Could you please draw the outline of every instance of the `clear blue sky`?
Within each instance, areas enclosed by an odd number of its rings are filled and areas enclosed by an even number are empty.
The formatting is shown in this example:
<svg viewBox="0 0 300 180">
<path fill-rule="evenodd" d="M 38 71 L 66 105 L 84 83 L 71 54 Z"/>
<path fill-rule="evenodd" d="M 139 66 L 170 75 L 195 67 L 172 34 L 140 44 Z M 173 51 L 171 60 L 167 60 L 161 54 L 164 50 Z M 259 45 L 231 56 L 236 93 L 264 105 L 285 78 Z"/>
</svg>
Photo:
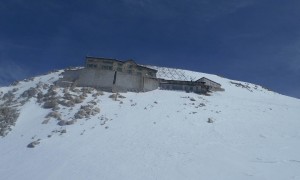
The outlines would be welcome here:
<svg viewBox="0 0 300 180">
<path fill-rule="evenodd" d="M 255 83 L 269 88 L 280 93 L 300 98 L 300 0 L 294 0 L 138 0 L 29 0 L 0 0 L 0 85 L 5 85 L 16 79 L 21 79 L 39 74 L 55 69 L 59 69 L 70 66 L 79 66 L 83 64 L 85 55 L 93 56 L 110 57 L 120 59 L 133 59 L 142 64 L 175 67 L 220 75 L 228 78 Z"/>
</svg>

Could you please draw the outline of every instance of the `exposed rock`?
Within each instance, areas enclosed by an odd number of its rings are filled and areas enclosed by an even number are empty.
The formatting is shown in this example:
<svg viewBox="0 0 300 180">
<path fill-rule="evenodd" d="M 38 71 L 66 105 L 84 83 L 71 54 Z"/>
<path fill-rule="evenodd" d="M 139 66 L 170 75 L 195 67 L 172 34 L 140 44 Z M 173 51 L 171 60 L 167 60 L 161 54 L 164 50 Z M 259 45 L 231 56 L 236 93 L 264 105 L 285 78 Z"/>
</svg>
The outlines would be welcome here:
<svg viewBox="0 0 300 180">
<path fill-rule="evenodd" d="M 87 115 L 85 111 L 81 109 L 74 115 L 75 119 L 81 119 L 85 117 Z"/>
<path fill-rule="evenodd" d="M 43 82 L 39 81 L 36 85 L 37 90 L 38 89 L 42 89 L 42 88 L 44 84 Z"/>
<path fill-rule="evenodd" d="M 54 111 L 56 111 L 60 109 L 61 108 L 57 105 L 53 108 L 51 109 Z"/>
<path fill-rule="evenodd" d="M 51 101 L 46 101 L 43 106 L 43 108 L 48 109 L 54 108 L 54 107 L 58 105 L 57 101 L 55 100 L 49 100 Z"/>
<path fill-rule="evenodd" d="M 61 120 L 61 114 L 58 112 L 55 111 L 48 113 L 45 118 L 54 118 L 58 120 Z"/>
<path fill-rule="evenodd" d="M 96 107 L 94 109 L 92 105 L 87 105 L 85 106 L 81 106 L 79 111 L 74 115 L 75 119 L 78 119 L 87 118 L 91 116 L 93 116 L 99 113 L 100 112 L 100 108 Z"/>
<path fill-rule="evenodd" d="M 83 92 L 80 96 L 81 99 L 85 99 L 87 97 L 87 93 Z"/>
<path fill-rule="evenodd" d="M 11 126 L 14 126 L 17 119 L 19 115 L 19 113 L 16 109 L 9 107 L 0 107 L 0 136 L 4 136 L 7 135 L 8 131 L 9 131 L 11 130 Z"/>
<path fill-rule="evenodd" d="M 14 81 L 14 82 L 9 85 L 11 86 L 15 86 L 20 84 L 20 82 L 18 81 Z"/>
<path fill-rule="evenodd" d="M 202 107 L 207 106 L 203 103 L 200 103 L 199 106 L 200 107 Z"/>
<path fill-rule="evenodd" d="M 97 102 L 93 101 L 89 101 L 91 102 L 88 102 L 88 104 L 97 105 Z"/>
<path fill-rule="evenodd" d="M 108 97 L 114 100 L 117 100 L 118 94 L 112 94 Z"/>
<path fill-rule="evenodd" d="M 8 91 L 8 92 L 4 94 L 2 99 L 5 101 L 12 101 L 15 97 L 15 96 L 12 91 Z"/>
<path fill-rule="evenodd" d="M 63 91 L 64 94 L 69 94 L 69 89 L 68 88 L 64 88 Z"/>
<path fill-rule="evenodd" d="M 102 91 L 98 91 L 91 96 L 95 97 L 104 95 L 104 93 Z"/>
<path fill-rule="evenodd" d="M 65 126 L 67 121 L 66 120 L 62 120 L 57 123 L 57 124 L 61 126 Z"/>
<path fill-rule="evenodd" d="M 77 88 L 76 88 L 72 87 L 74 88 L 70 88 L 71 91 L 76 93 L 80 93 L 80 90 Z"/>
<path fill-rule="evenodd" d="M 46 119 L 41 123 L 43 124 L 47 124 L 49 122 L 50 118 Z"/>
<path fill-rule="evenodd" d="M 100 108 L 96 107 L 93 109 L 96 114 L 99 113 L 100 113 Z"/>
<path fill-rule="evenodd" d="M 19 88 L 14 88 L 13 87 L 12 92 L 15 92 L 19 90 Z"/>
<path fill-rule="evenodd" d="M 37 99 L 40 100 L 43 98 L 43 93 L 41 92 L 40 91 L 37 95 Z"/>
<path fill-rule="evenodd" d="M 57 92 L 53 90 L 50 90 L 49 88 L 48 92 L 44 95 L 45 98 L 50 97 L 56 96 L 57 94 Z"/>
<path fill-rule="evenodd" d="M 73 124 L 78 120 L 74 119 L 69 121 L 68 122 L 67 120 L 66 125 L 72 125 Z"/>
<path fill-rule="evenodd" d="M 74 99 L 74 103 L 78 104 L 83 102 L 83 100 L 82 99 L 77 97 L 77 98 Z"/>
<path fill-rule="evenodd" d="M 127 98 L 124 96 L 119 94 L 118 97 L 119 98 Z"/>
<path fill-rule="evenodd" d="M 67 129 L 63 129 L 62 131 L 61 129 L 61 134 L 68 132 L 65 130 Z"/>
<path fill-rule="evenodd" d="M 239 82 L 236 82 L 230 81 L 230 83 L 236 85 L 234 86 L 244 88 L 250 91 L 251 92 L 252 92 L 251 88 L 248 83 L 243 84 Z"/>
<path fill-rule="evenodd" d="M 73 100 L 74 99 L 72 95 L 68 93 L 65 93 L 63 97 L 64 99 L 69 100 Z"/>
<path fill-rule="evenodd" d="M 81 89 L 81 93 L 82 92 L 86 94 L 90 94 L 96 89 L 89 87 L 85 87 Z"/>
<path fill-rule="evenodd" d="M 50 85 L 50 88 L 48 88 L 52 91 L 55 91 L 58 87 L 54 85 Z"/>
<path fill-rule="evenodd" d="M 39 140 L 35 140 L 37 141 L 34 141 L 28 144 L 27 147 L 29 148 L 33 148 L 37 145 L 40 144 Z"/>
<path fill-rule="evenodd" d="M 69 121 L 63 120 L 59 121 L 58 124 L 58 125 L 62 126 L 71 125 L 75 123 L 76 121 L 76 119 L 74 119 Z"/>
<path fill-rule="evenodd" d="M 44 90 L 49 89 L 49 84 L 43 84 L 43 88 Z"/>
<path fill-rule="evenodd" d="M 29 98 L 27 99 L 34 97 L 38 92 L 39 91 L 35 88 L 32 87 L 22 93 L 21 96 L 21 97 L 25 98 Z"/>
<path fill-rule="evenodd" d="M 71 101 L 67 101 L 63 100 L 65 101 L 58 101 L 60 102 L 57 102 L 63 106 L 68 107 L 72 107 L 76 104 L 74 102 L 70 100 Z"/>
<path fill-rule="evenodd" d="M 211 118 L 210 119 L 209 117 L 207 122 L 209 123 L 213 123 L 215 121 Z"/>
</svg>

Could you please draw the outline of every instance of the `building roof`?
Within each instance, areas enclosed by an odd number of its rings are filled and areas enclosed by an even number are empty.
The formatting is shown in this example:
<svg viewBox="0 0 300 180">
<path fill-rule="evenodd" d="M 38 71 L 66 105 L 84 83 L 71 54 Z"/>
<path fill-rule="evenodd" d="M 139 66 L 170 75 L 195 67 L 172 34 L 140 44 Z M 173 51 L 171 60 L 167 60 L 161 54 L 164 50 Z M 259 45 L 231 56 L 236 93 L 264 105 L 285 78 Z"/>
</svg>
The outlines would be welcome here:
<svg viewBox="0 0 300 180">
<path fill-rule="evenodd" d="M 218 83 L 209 79 L 205 77 L 203 77 L 195 81 L 198 82 L 199 82 L 203 79 L 205 79 L 209 81 L 213 82 L 221 86 L 222 85 Z"/>
<path fill-rule="evenodd" d="M 199 85 L 203 86 L 204 84 L 201 83 L 196 81 L 190 81 L 174 80 L 169 80 L 158 78 L 159 79 L 161 84 L 171 84 L 186 85 Z"/>
</svg>

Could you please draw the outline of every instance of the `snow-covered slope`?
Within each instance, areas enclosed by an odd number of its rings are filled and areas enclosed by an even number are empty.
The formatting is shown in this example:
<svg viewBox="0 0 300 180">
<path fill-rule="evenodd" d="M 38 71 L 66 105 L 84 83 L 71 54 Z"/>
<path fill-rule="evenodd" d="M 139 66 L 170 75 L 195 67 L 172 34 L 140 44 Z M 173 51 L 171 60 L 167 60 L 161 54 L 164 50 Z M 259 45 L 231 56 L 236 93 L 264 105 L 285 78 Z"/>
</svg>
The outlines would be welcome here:
<svg viewBox="0 0 300 180">
<path fill-rule="evenodd" d="M 22 81 L 18 85 L 0 88 L 1 106 L 17 109 L 20 115 L 12 129 L 5 137 L 0 138 L 0 179 L 109 179 L 150 179 L 194 179 L 219 180 L 246 179 L 257 180 L 270 179 L 275 180 L 300 179 L 300 100 L 278 94 L 253 84 L 226 79 L 218 76 L 176 69 L 152 67 L 158 69 L 158 77 L 171 79 L 194 80 L 204 76 L 221 84 L 225 91 L 212 93 L 208 96 L 176 91 L 169 91 L 157 90 L 145 93 L 124 93 L 117 95 L 88 88 L 65 89 L 51 86 L 59 77 L 60 71 L 34 78 L 26 82 Z M 8 99 L 8 92 L 13 95 Z M 52 104 L 53 98 L 56 103 Z"/>
</svg>

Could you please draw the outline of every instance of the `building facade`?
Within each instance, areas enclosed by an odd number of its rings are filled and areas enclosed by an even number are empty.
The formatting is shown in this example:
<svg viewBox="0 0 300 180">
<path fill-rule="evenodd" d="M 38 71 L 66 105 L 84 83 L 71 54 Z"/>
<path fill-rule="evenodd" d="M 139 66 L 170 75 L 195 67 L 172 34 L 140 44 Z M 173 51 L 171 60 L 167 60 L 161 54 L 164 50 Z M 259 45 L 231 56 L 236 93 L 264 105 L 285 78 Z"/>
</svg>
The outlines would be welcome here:
<svg viewBox="0 0 300 180">
<path fill-rule="evenodd" d="M 107 70 L 125 73 L 129 74 L 142 76 L 145 77 L 156 78 L 156 76 L 157 70 L 156 70 L 142 66 L 137 64 L 132 60 L 122 61 L 114 59 L 107 58 L 87 57 L 86 58 L 86 62 L 85 67 L 88 68 L 96 69 Z"/>
<path fill-rule="evenodd" d="M 118 60 L 114 59 L 104 58 L 86 57 L 85 68 L 73 70 L 67 70 L 63 73 L 63 77 L 57 83 L 57 85 L 66 87 L 67 86 L 92 87 L 106 91 L 119 92 L 125 92 L 129 91 L 136 92 L 141 92 L 150 91 L 159 88 L 159 83 L 156 77 L 157 70 L 152 69 L 136 64 L 133 60 L 123 61 Z"/>
<path fill-rule="evenodd" d="M 168 80 L 160 79 L 160 81 L 159 85 L 160 89 L 165 90 L 172 90 L 179 91 L 192 92 L 200 94 L 204 94 L 208 92 L 209 89 L 210 88 L 202 83 L 197 82 L 193 81 L 186 81 L 172 80 Z"/>
</svg>

